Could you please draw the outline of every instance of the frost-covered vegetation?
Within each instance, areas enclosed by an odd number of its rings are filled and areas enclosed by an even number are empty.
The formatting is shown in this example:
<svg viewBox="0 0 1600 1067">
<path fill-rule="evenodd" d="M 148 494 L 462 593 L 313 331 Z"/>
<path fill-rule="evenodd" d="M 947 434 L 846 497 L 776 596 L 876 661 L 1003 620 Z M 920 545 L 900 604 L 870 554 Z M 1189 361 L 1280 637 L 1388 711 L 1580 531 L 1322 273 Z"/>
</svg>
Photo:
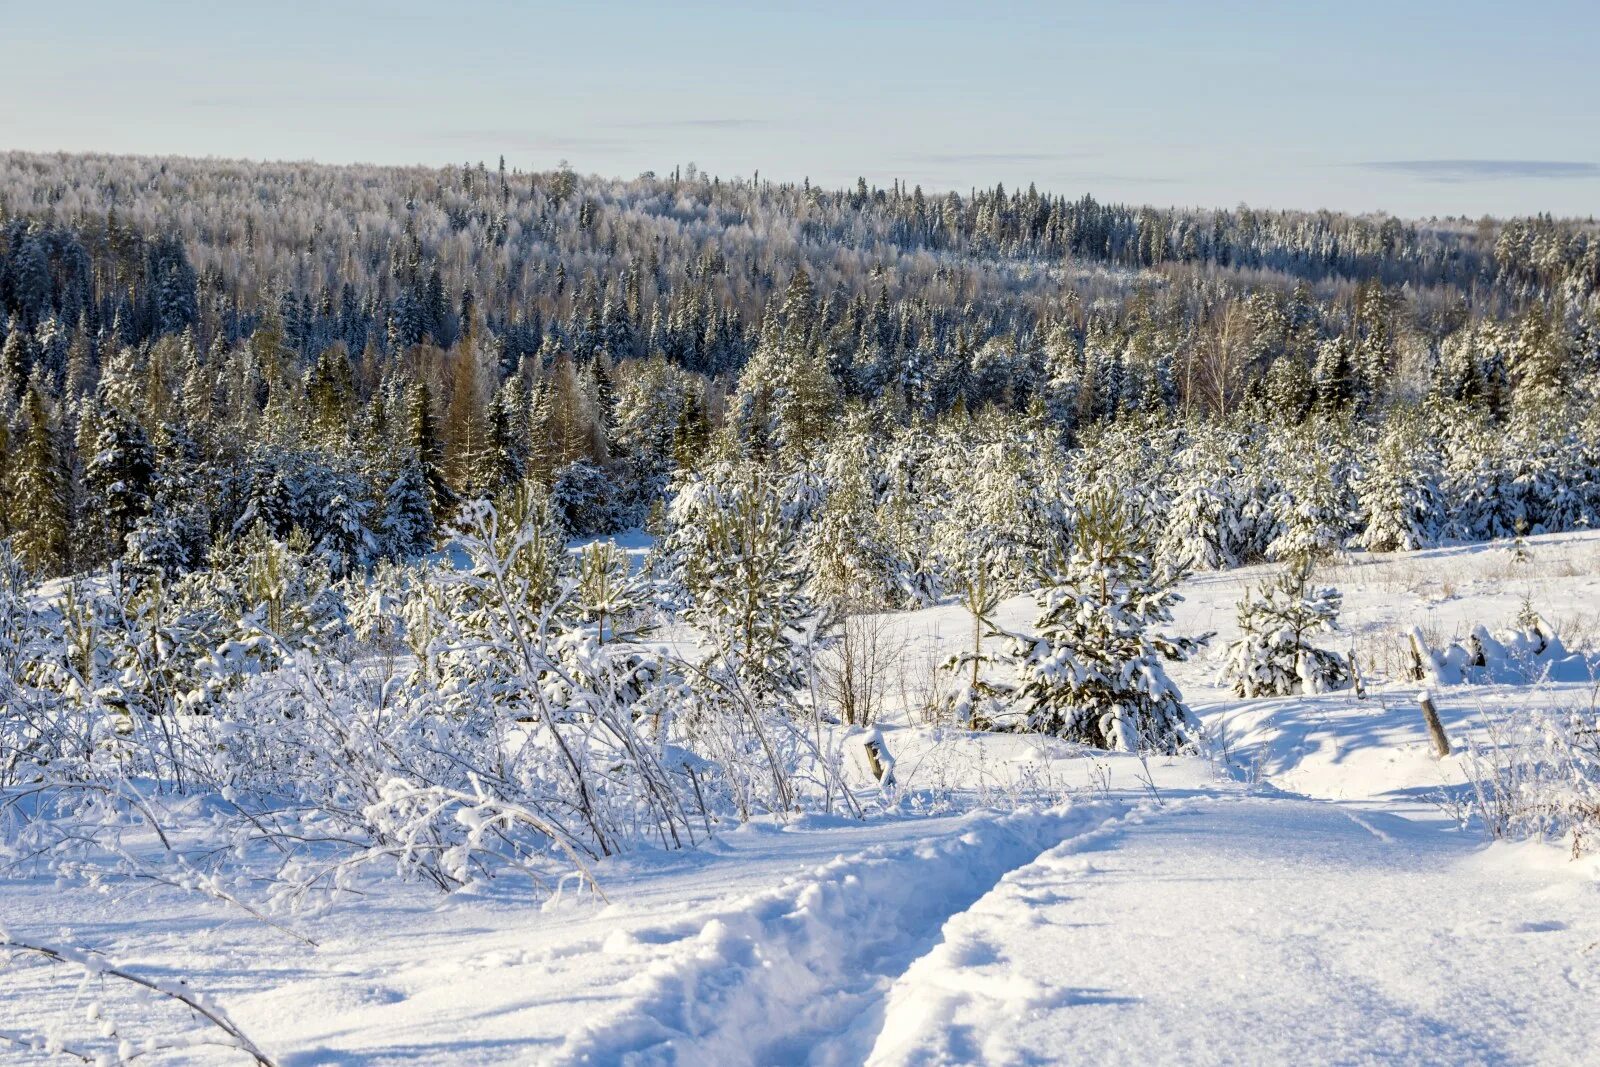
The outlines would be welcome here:
<svg viewBox="0 0 1600 1067">
<path fill-rule="evenodd" d="M 685 173 L 620 181 L 472 166 L 433 170 L 8 153 L 0 161 L 0 477 L 9 489 L 0 524 L 36 574 L 84 573 L 120 557 L 171 576 L 202 566 L 213 541 L 237 539 L 259 520 L 275 538 L 307 537 L 337 575 L 427 551 L 464 501 L 500 496 L 535 478 L 569 533 L 637 525 L 712 440 L 786 473 L 804 470 L 836 531 L 856 513 L 877 515 L 871 550 L 890 557 L 934 527 L 972 523 L 920 499 L 942 488 L 964 508 L 1051 508 L 1058 477 L 989 505 L 966 501 L 961 469 L 974 454 L 1016 479 L 1089 468 L 1144 505 L 1161 555 L 1185 567 L 1210 568 L 1356 543 L 1376 550 L 1577 527 L 1596 518 L 1594 405 L 1600 240 L 1591 224 L 1544 219 L 1416 223 L 1322 212 L 1158 211 L 996 188 L 964 197 L 903 188 L 834 190 Z M 926 598 L 926 560 L 909 560 L 861 594 L 892 602 Z"/>
<path fill-rule="evenodd" d="M 448 888 L 501 864 L 574 866 L 642 840 L 679 846 L 731 814 L 849 804 L 827 724 L 870 725 L 873 700 L 847 618 L 959 599 L 973 629 L 929 718 L 1049 733 L 1119 750 L 1192 748 L 1199 732 L 1163 665 L 1191 655 L 1206 635 L 1164 632 L 1182 575 L 1275 559 L 1293 564 L 1276 586 L 1244 604 L 1227 671 L 1242 696 L 1322 691 L 1352 682 L 1354 664 L 1309 639 L 1332 625 L 1338 594 L 1307 588 L 1306 567 L 1349 546 L 1379 551 L 1585 527 L 1600 519 L 1598 240 L 1591 226 L 1542 218 L 1465 225 L 1289 213 L 1159 212 L 1001 190 L 933 198 L 900 187 L 833 191 L 681 173 L 617 183 L 557 172 L 348 168 L 10 153 L 0 169 L 0 300 L 6 315 L 0 375 L 0 475 L 5 478 L 7 783 L 69 782 L 51 803 L 82 804 L 78 782 L 139 781 L 259 796 L 240 830 L 280 844 L 296 819 L 315 818 L 322 867 L 283 846 L 296 893 L 325 888 L 377 856 Z M 661 539 L 645 573 L 603 545 L 569 559 L 564 540 L 642 521 Z M 1035 627 L 1019 636 L 994 624 L 1000 599 L 1045 589 Z M 651 630 L 686 634 L 693 650 L 646 638 Z M 12 813 L 38 822 L 38 797 Z"/>
<path fill-rule="evenodd" d="M 542 902 L 606 890 L 595 870 L 649 850 L 681 851 L 754 823 L 946 811 L 951 789 L 927 787 L 948 736 L 1093 760 L 1137 756 L 1152 803 L 1164 804 L 1149 759 L 1234 772 L 1226 721 L 1185 699 L 1203 673 L 1242 702 L 1363 700 L 1366 685 L 1573 685 L 1594 675 L 1592 652 L 1571 651 L 1530 607 L 1514 629 L 1431 642 L 1417 631 L 1389 664 L 1341 628 L 1340 560 L 1515 536 L 1513 567 L 1527 567 L 1527 537 L 1600 523 L 1600 235 L 1591 224 L 1541 218 L 1467 224 L 1283 212 L 1159 211 L 1011 191 L 928 197 L 916 188 L 826 190 L 679 173 L 613 182 L 557 171 L 390 169 L 9 154 L 0 156 L 0 844 L 13 874 L 190 892 L 296 943 L 326 906 L 411 882 L 461 896 L 527 884 Z M 1474 797 L 1452 794 L 1468 822 L 1590 850 L 1600 829 L 1593 701 L 1532 709 L 1464 752 Z M 1220 617 L 1186 613 L 1193 576 L 1262 564 L 1277 568 Z M 921 676 L 903 661 L 904 620 L 948 611 L 960 630 Z M 1052 771 L 996 780 L 985 767 L 959 787 L 1016 802 L 1060 797 Z M 0 947 L 136 983 L 136 973 L 0 932 Z M 1010 844 L 966 843 L 985 864 L 1034 847 L 1053 815 Z M 652 536 L 643 561 L 598 535 L 635 527 Z M 211 1038 L 253 1056 L 260 1051 L 220 1012 Z M 887 712 L 929 753 L 896 759 Z M 870 913 L 909 939 L 914 917 Z"/>
</svg>

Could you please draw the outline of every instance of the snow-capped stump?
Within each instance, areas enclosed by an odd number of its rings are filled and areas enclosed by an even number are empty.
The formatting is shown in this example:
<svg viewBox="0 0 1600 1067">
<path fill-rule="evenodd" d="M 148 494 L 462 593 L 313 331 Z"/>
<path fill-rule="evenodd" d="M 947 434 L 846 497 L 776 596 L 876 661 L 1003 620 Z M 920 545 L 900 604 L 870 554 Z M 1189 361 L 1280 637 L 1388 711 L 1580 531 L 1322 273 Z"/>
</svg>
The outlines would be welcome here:
<svg viewBox="0 0 1600 1067">
<path fill-rule="evenodd" d="M 894 764 L 880 733 L 874 729 L 871 736 L 864 739 L 863 745 L 869 766 L 876 780 L 885 788 L 891 788 L 895 783 L 893 768 Z"/>
<path fill-rule="evenodd" d="M 876 726 L 852 733 L 845 744 L 848 759 L 854 766 L 854 772 L 860 779 L 875 782 L 887 795 L 896 788 L 895 761 L 880 730 Z"/>
</svg>

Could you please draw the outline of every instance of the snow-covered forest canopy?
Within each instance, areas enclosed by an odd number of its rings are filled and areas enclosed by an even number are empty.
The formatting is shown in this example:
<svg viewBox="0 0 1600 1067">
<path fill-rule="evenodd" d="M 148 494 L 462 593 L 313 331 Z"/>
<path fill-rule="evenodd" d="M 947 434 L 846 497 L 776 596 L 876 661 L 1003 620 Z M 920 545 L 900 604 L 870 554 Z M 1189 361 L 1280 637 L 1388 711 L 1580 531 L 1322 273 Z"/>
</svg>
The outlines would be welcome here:
<svg viewBox="0 0 1600 1067">
<path fill-rule="evenodd" d="M 620 181 L 474 165 L 441 170 L 8 153 L 0 158 L 0 471 L 9 490 L 0 525 L 36 575 L 82 573 L 122 557 L 176 576 L 258 523 L 279 540 L 299 531 L 340 573 L 427 550 L 463 500 L 495 497 L 530 480 L 545 488 L 566 531 L 587 534 L 641 524 L 695 459 L 738 456 L 800 480 L 808 507 L 821 508 L 842 463 L 853 464 L 887 560 L 866 593 L 894 604 L 946 566 L 912 556 L 928 545 L 894 495 L 909 491 L 924 518 L 964 493 L 947 458 L 980 442 L 1036 488 L 1085 467 L 1152 505 L 1171 561 L 1201 568 L 1261 559 L 1291 536 L 1390 548 L 1585 525 L 1596 513 L 1592 397 L 1600 364 L 1600 227 L 1550 218 L 1416 221 L 1315 212 L 1156 210 L 1000 188 L 934 195 L 903 187 L 830 189 L 684 172 Z M 1120 457 L 1115 469 L 1093 457 L 1097 446 Z"/>
<path fill-rule="evenodd" d="M 1282 827 L 1334 875 L 1307 891 L 1320 912 L 1434 892 L 1458 926 L 1508 884 L 1530 917 L 1550 899 L 1522 868 L 1483 866 L 1419 815 L 1592 858 L 1600 838 L 1593 596 L 1600 500 L 1600 225 L 1587 218 L 1445 219 L 1119 205 L 1023 189 L 825 188 L 681 169 L 624 180 L 474 163 L 441 169 L 7 152 L 0 156 L 0 958 L 0 992 L 47 1018 L 0 1019 L 0 1050 L 110 1062 L 214 1048 L 271 1065 L 270 1046 L 380 1049 L 348 1061 L 573 1062 L 1027 1063 L 1004 1019 L 1026 1019 L 1056 1047 L 1165 1028 L 1116 1023 L 1061 1037 L 1047 1008 L 1157 1003 L 1177 1017 L 1216 1017 L 1153 981 L 1132 997 L 1019 985 L 946 980 L 1034 951 L 1015 931 L 1073 898 L 1028 890 L 1095 870 L 1074 853 L 1125 835 L 1138 863 L 1186 863 L 1183 885 L 1214 882 L 1205 843 L 1227 838 L 1254 891 L 1274 878 Z M 404 972 L 351 949 L 351 929 L 429 937 L 436 899 L 460 902 L 500 937 L 508 881 L 551 910 L 512 981 L 486 980 L 473 1026 L 506 1029 L 502 1045 L 462 1046 L 455 1008 L 420 1017 L 430 1036 L 405 1050 L 390 1044 L 387 985 L 335 990 L 336 1011 L 384 1023 L 321 1030 L 291 983 L 241 994 L 247 1028 L 178 980 L 111 965 L 97 950 L 43 936 L 30 909 L 79 917 L 78 889 L 151 895 L 152 920 L 101 919 L 106 935 L 148 951 L 150 929 L 176 929 L 171 900 L 198 901 L 247 961 L 297 952 L 314 989 L 337 967 Z M 622 1008 L 529 1028 L 491 1006 L 524 981 L 604 989 Z M 1541 966 L 1524 984 L 1547 1029 L 1490 1050 L 1541 1059 L 1594 968 Z M 1166 919 L 1197 905 L 1155 891 L 1157 873 L 1077 927 L 1125 930 L 1134 904 Z M 1494 968 L 1454 969 L 1453 944 L 1399 931 L 1474 1004 Z M 693 931 L 649 908 L 652 892 L 715 917 Z M 1207 826 L 1201 842 L 1149 843 L 1176 812 Z M 1388 1007 L 1339 1003 L 1325 1024 L 1344 1036 Z M 1445 1059 L 1492 1063 L 1473 1017 Z M 63 968 L 96 989 L 88 1014 L 45 976 Z M 1351 1057 L 1436 1053 L 1383 1032 Z M 1136 967 L 1163 954 L 1073 943 L 1072 951 Z M 177 1014 L 131 1007 L 106 987 L 142 989 Z M 1292 960 L 1304 1014 L 1326 991 Z M 560 911 L 608 901 L 610 883 L 639 894 L 594 915 Z M 473 943 L 471 930 L 433 943 L 443 959 Z M 1565 900 L 1559 940 L 1589 930 Z M 461 972 L 502 967 L 479 948 Z M 560 922 L 601 928 L 564 943 Z"/>
</svg>

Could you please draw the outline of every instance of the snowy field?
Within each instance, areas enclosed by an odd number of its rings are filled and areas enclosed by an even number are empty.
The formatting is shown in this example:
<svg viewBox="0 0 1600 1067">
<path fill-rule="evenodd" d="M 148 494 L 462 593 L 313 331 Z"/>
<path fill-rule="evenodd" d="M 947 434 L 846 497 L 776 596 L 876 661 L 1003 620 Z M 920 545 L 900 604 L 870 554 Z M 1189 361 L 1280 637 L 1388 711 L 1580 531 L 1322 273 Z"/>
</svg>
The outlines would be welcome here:
<svg viewBox="0 0 1600 1067">
<path fill-rule="evenodd" d="M 937 662 L 970 640 L 967 617 L 954 605 L 884 618 L 881 630 L 894 675 L 883 695 L 883 735 L 900 791 L 871 818 L 761 818 L 688 852 L 635 851 L 595 867 L 604 898 L 574 890 L 534 907 L 508 879 L 446 898 L 421 885 L 392 884 L 314 916 L 284 920 L 302 940 L 174 889 L 58 885 L 41 879 L 0 882 L 0 926 L 21 940 L 94 946 L 132 972 L 185 983 L 214 1000 L 277 1064 L 536 1064 L 1547 1063 L 1600 1063 L 1600 864 L 1541 841 L 1491 842 L 1471 815 L 1471 744 L 1490 745 L 1511 714 L 1530 707 L 1591 706 L 1597 689 L 1587 677 L 1448 686 L 1433 693 L 1453 754 L 1437 760 L 1404 668 L 1412 626 L 1434 646 L 1508 624 L 1525 606 L 1542 613 L 1575 651 L 1595 646 L 1600 626 L 1600 534 L 1531 538 L 1526 562 L 1501 545 L 1350 558 L 1318 574 L 1346 597 L 1337 647 L 1360 656 L 1368 692 L 1242 701 L 1216 682 L 1216 650 L 1233 634 L 1235 602 L 1267 568 L 1203 575 L 1185 583 L 1176 632 L 1217 631 L 1211 652 L 1172 671 L 1212 739 L 1208 755 L 1142 760 L 1019 735 L 979 735 L 922 725 L 916 710 Z M 83 1031 L 92 991 L 62 970 L 15 956 L 0 969 L 0 1030 Z M 1026 628 L 1033 606 L 1025 597 L 1003 605 L 1001 623 Z M 240 1053 L 195 1049 L 186 1063 L 245 1062 Z M 3 1063 L 58 1062 L 58 1057 L 0 1051 Z"/>
</svg>

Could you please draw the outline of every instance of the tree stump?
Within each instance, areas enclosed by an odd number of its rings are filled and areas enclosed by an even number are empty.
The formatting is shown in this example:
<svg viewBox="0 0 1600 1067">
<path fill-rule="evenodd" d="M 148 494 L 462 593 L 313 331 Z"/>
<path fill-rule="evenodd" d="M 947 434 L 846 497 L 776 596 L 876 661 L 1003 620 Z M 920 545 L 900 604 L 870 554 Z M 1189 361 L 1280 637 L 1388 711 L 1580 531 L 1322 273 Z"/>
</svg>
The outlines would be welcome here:
<svg viewBox="0 0 1600 1067">
<path fill-rule="evenodd" d="M 885 751 L 880 737 L 872 737 L 863 742 L 870 769 L 877 781 L 884 787 L 890 787 L 895 784 L 894 777 L 884 760 Z"/>
</svg>

